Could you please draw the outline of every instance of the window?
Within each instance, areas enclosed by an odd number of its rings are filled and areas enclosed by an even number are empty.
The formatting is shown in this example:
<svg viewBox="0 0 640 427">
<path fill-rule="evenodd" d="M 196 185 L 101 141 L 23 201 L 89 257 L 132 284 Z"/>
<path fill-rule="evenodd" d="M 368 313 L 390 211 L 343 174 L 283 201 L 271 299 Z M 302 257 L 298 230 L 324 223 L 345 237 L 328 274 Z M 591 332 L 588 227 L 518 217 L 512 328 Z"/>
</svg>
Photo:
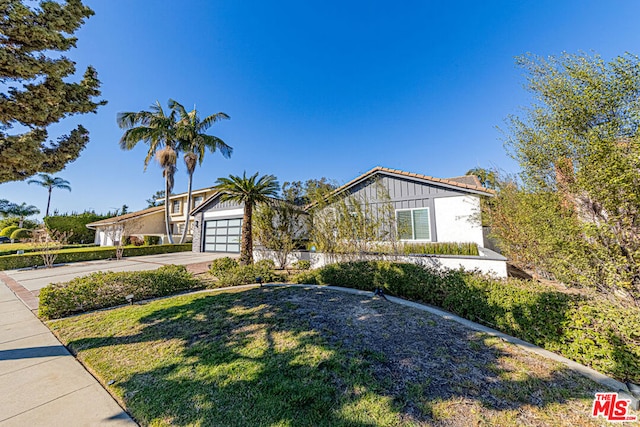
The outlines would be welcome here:
<svg viewBox="0 0 640 427">
<path fill-rule="evenodd" d="M 429 208 L 422 208 L 418 209 L 396 210 L 396 223 L 398 235 L 400 240 L 431 240 L 430 233 Z"/>
<path fill-rule="evenodd" d="M 172 201 L 172 212 L 173 214 L 177 214 L 181 212 L 181 204 L 180 200 L 176 200 Z"/>
<path fill-rule="evenodd" d="M 195 208 L 202 204 L 204 200 L 204 196 L 195 196 L 193 203 L 193 208 Z"/>
</svg>

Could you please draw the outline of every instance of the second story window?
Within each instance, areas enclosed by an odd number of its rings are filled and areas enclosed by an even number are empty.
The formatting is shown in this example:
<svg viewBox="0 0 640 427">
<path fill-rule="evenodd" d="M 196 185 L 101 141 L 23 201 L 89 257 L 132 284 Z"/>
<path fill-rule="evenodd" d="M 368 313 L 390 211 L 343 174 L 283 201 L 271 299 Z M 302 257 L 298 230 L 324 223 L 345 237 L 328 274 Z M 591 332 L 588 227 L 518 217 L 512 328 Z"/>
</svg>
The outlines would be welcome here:
<svg viewBox="0 0 640 427">
<path fill-rule="evenodd" d="M 202 204 L 204 200 L 204 196 L 195 196 L 194 199 L 193 204 L 193 208 L 195 208 Z"/>
<path fill-rule="evenodd" d="M 175 200 L 173 201 L 172 202 L 172 208 L 171 212 L 174 214 L 179 214 L 181 211 L 181 204 L 180 200 Z"/>
</svg>

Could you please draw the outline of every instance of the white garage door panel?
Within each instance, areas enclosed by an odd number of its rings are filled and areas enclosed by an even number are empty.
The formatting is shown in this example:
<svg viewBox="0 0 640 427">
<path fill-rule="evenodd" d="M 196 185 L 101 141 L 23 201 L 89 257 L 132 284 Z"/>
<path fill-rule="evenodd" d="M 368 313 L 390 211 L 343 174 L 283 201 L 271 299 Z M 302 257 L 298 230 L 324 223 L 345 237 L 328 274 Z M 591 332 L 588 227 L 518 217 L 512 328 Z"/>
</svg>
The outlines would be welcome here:
<svg viewBox="0 0 640 427">
<path fill-rule="evenodd" d="M 241 218 L 210 220 L 205 222 L 204 252 L 224 252 L 239 253 L 240 249 L 241 223 L 242 223 Z"/>
</svg>

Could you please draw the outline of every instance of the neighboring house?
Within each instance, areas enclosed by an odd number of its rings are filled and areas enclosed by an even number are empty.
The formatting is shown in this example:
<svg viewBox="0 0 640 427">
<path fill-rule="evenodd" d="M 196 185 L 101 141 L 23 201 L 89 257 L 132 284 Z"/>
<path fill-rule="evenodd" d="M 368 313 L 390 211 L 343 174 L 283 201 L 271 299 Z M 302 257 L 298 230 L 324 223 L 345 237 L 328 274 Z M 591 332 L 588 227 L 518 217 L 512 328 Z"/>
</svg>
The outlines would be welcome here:
<svg viewBox="0 0 640 427">
<path fill-rule="evenodd" d="M 164 205 L 122 215 L 87 224 L 88 228 L 96 230 L 95 243 L 104 246 L 114 246 L 114 240 L 119 240 L 123 231 L 126 236 L 131 235 L 141 237 L 145 235 L 159 236 L 162 243 L 167 243 L 167 238 L 165 229 L 164 210 Z M 187 192 L 170 196 L 170 228 L 174 241 L 178 242 L 186 225 L 187 216 L 188 212 L 199 206 L 208 198 L 217 192 L 209 187 L 192 191 L 192 200 L 191 207 L 187 207 Z M 193 220 L 189 220 L 188 239 L 192 239 Z"/>
</svg>

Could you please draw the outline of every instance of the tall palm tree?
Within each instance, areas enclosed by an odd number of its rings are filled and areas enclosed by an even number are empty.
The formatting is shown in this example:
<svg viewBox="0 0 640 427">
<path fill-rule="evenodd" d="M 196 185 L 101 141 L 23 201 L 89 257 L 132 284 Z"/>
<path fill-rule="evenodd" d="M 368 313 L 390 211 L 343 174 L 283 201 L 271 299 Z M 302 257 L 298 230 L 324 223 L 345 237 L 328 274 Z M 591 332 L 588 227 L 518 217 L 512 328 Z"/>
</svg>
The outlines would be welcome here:
<svg viewBox="0 0 640 427">
<path fill-rule="evenodd" d="M 189 175 L 186 211 L 186 220 L 180 243 L 185 243 L 189 221 L 189 213 L 191 208 L 192 190 L 192 181 L 194 172 L 197 164 L 201 165 L 203 161 L 205 153 L 207 149 L 213 154 L 218 149 L 225 158 L 230 158 L 233 149 L 218 137 L 203 133 L 215 123 L 221 120 L 229 119 L 228 115 L 222 112 L 210 115 L 203 119 L 198 116 L 198 112 L 195 108 L 191 111 L 187 112 L 183 105 L 172 99 L 169 99 L 169 107 L 180 116 L 176 124 L 176 134 L 178 141 L 178 150 L 184 152 L 184 160 L 188 175 Z"/>
<path fill-rule="evenodd" d="M 174 186 L 174 178 L 176 170 L 177 154 L 176 123 L 176 116 L 174 110 L 167 116 L 158 100 L 150 107 L 150 111 L 130 112 L 118 113 L 117 122 L 121 129 L 126 129 L 120 140 L 120 147 L 125 150 L 132 150 L 140 140 L 150 146 L 144 161 L 144 169 L 146 169 L 151 159 L 155 157 L 162 169 L 165 180 L 165 228 L 169 243 L 173 243 L 170 225 L 169 197 Z"/>
<path fill-rule="evenodd" d="M 22 229 L 24 221 L 27 217 L 41 213 L 37 207 L 23 203 L 20 205 L 12 203 L 5 209 L 5 213 L 10 216 L 15 216 L 19 218 L 19 222 L 18 227 Z"/>
<path fill-rule="evenodd" d="M 270 197 L 275 197 L 279 189 L 279 184 L 275 176 L 271 175 L 264 175 L 258 179 L 258 172 L 247 179 L 245 171 L 242 177 L 231 175 L 227 178 L 219 178 L 214 188 L 223 193 L 220 197 L 221 201 L 233 201 L 237 203 L 244 203 L 244 210 L 242 228 L 242 235 L 240 261 L 241 265 L 253 264 L 252 213 L 253 215 L 253 209 L 256 204 L 268 202 Z"/>
<path fill-rule="evenodd" d="M 42 173 L 38 174 L 39 179 L 31 179 L 26 182 L 29 184 L 37 184 L 43 187 L 48 189 L 48 198 L 46 210 L 45 217 L 49 216 L 50 203 L 52 191 L 54 188 L 59 189 L 65 189 L 71 191 L 70 183 L 67 181 L 61 178 Z"/>
</svg>

